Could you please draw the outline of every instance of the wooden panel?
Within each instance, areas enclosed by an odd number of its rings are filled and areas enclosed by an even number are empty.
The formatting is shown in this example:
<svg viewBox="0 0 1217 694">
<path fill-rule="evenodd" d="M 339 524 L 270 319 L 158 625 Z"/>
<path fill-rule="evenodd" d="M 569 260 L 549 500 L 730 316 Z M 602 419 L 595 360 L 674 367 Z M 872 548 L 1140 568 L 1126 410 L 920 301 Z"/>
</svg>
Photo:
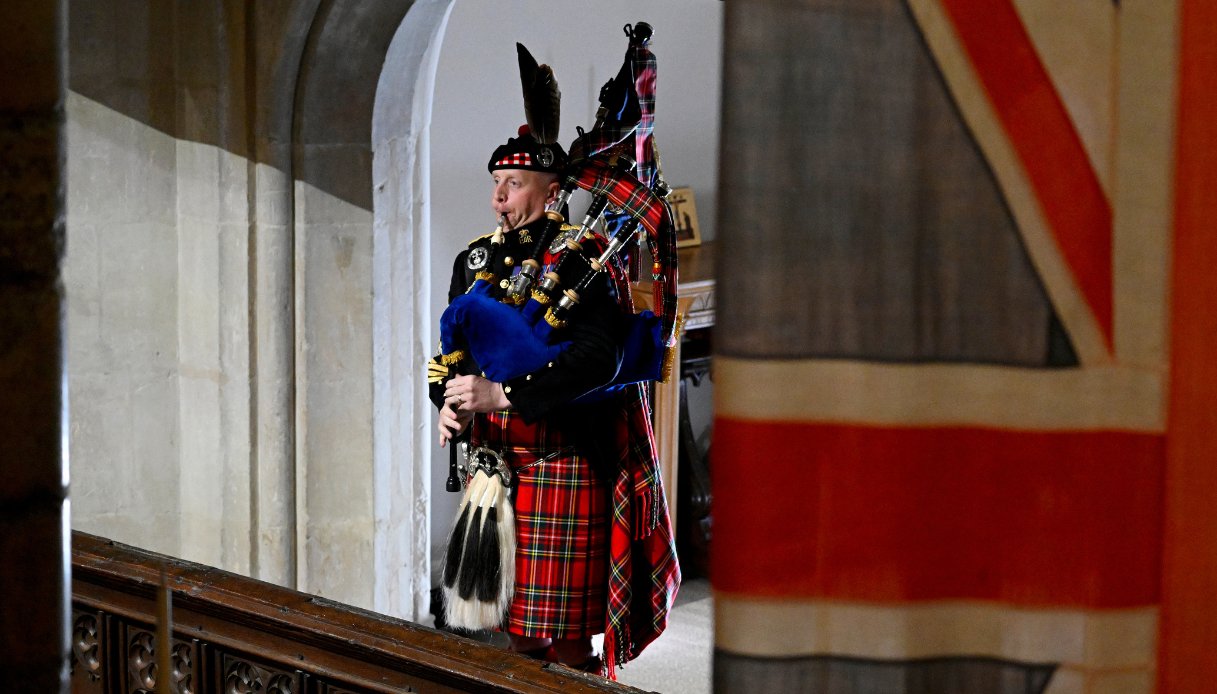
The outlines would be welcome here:
<svg viewBox="0 0 1217 694">
<path fill-rule="evenodd" d="M 92 694 L 106 691 L 103 679 L 106 675 L 103 649 L 106 645 L 104 634 L 105 615 L 102 611 L 76 609 L 72 610 L 72 621 L 70 637 L 71 648 L 69 658 L 70 679 L 73 692 Z"/>
<path fill-rule="evenodd" d="M 163 568 L 172 592 L 174 643 L 171 691 L 177 694 L 267 692 L 278 694 L 358 694 L 488 692 L 632 692 L 638 690 L 439 631 L 215 569 L 137 549 L 83 533 L 73 533 L 73 693 L 150 693 L 157 681 L 155 628 L 156 594 Z"/>
<path fill-rule="evenodd" d="M 222 653 L 217 660 L 217 680 L 222 683 L 223 691 L 232 694 L 255 694 L 263 692 L 273 692 L 277 694 L 303 694 L 305 674 L 299 671 L 288 671 L 242 655 Z"/>
</svg>

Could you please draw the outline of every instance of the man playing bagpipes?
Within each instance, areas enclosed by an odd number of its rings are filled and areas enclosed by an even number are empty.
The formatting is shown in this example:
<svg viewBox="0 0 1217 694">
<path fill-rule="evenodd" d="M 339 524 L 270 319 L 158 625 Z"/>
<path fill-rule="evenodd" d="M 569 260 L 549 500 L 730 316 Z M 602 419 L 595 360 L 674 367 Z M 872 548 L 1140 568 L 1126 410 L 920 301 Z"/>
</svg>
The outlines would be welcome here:
<svg viewBox="0 0 1217 694">
<path fill-rule="evenodd" d="M 663 202 L 631 172 L 637 136 L 649 139 L 651 121 L 640 112 L 626 134 L 608 143 L 599 126 L 576 142 L 580 159 L 572 163 L 556 140 L 558 96 L 552 73 L 519 47 L 528 125 L 494 151 L 488 163 L 497 230 L 473 241 L 455 259 L 449 291 L 449 306 L 441 323 L 441 354 L 429 364 L 432 400 L 438 405 L 440 446 L 467 438 L 464 494 L 444 565 L 445 616 L 450 625 L 468 629 L 504 628 L 512 650 L 613 677 L 616 666 L 634 658 L 663 630 L 680 578 L 657 461 L 644 378 L 658 376 L 658 361 L 673 338 L 673 316 L 634 315 L 628 273 L 619 253 L 643 226 L 653 241 L 671 226 Z M 617 96 L 647 111 L 653 102 L 654 62 L 638 27 L 617 83 Z M 566 201 L 577 186 L 596 194 L 582 226 L 563 224 Z M 657 280 L 674 279 L 674 252 L 654 244 Z M 616 239 L 593 232 L 595 221 L 610 203 L 617 210 Z M 605 632 L 603 659 L 594 655 L 590 637 Z M 674 296 L 665 296 L 663 305 L 674 311 Z"/>
</svg>

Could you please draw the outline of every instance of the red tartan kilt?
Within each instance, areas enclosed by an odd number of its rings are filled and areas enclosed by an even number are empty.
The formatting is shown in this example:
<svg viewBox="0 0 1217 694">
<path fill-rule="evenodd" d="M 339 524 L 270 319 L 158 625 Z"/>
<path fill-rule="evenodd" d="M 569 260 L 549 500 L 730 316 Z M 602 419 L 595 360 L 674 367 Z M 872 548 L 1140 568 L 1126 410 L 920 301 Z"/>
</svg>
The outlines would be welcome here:
<svg viewBox="0 0 1217 694">
<path fill-rule="evenodd" d="M 544 420 L 530 425 L 513 413 L 493 413 L 475 418 L 472 434 L 473 445 L 486 446 L 503 454 L 511 467 L 517 470 L 514 499 L 517 537 L 516 562 L 516 582 L 506 627 L 511 633 L 538 638 L 581 638 L 604 632 L 608 573 L 608 540 L 610 519 L 610 481 L 596 477 L 588 460 L 570 450 L 531 468 L 523 467 L 555 451 L 571 447 L 558 429 L 548 429 Z"/>
</svg>

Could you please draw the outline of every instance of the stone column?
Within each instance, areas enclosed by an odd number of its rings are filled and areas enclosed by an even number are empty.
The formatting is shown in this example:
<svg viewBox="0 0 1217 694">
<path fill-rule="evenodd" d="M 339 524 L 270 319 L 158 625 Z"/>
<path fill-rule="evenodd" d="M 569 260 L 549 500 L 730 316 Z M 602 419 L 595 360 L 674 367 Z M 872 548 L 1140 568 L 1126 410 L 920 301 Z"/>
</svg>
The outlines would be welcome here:
<svg viewBox="0 0 1217 694">
<path fill-rule="evenodd" d="M 429 265 L 431 177 L 430 149 L 432 105 L 440 47 L 453 4 L 452 0 L 417 0 L 394 35 L 378 82 L 372 120 L 374 225 L 372 245 L 373 413 L 373 465 L 374 515 L 377 520 L 373 546 L 375 564 L 373 609 L 408 619 L 420 619 L 430 610 L 430 524 L 432 488 L 430 420 L 432 408 L 421 395 L 426 390 L 420 365 L 426 361 L 433 345 L 431 324 L 424 317 L 434 283 Z"/>
<path fill-rule="evenodd" d="M 0 28 L 0 163 L 0 339 L 0 466 L 0 590 L 5 606 L 0 612 L 0 680 L 8 691 L 67 692 L 68 552 L 67 468 L 63 443 L 65 421 L 62 334 L 62 294 L 59 273 L 64 234 L 64 184 L 65 8 L 62 1 L 16 0 L 7 6 Z"/>
</svg>

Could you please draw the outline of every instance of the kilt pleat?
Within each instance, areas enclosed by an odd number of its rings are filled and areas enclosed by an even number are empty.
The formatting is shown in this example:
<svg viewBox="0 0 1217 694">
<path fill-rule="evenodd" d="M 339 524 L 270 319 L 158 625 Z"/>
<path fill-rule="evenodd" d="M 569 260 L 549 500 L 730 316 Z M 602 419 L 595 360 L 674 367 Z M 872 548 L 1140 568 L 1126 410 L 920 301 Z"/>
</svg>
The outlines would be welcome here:
<svg viewBox="0 0 1217 694">
<path fill-rule="evenodd" d="M 475 417 L 472 442 L 500 452 L 517 473 L 513 499 L 516 522 L 516 582 L 505 628 L 512 633 L 537 638 L 578 638 L 604 632 L 608 575 L 608 537 L 611 518 L 609 482 L 597 476 L 587 457 L 579 454 L 558 428 L 548 426 L 544 420 L 531 424 L 509 411 Z M 526 466 L 556 451 L 562 453 L 533 467 Z"/>
</svg>

